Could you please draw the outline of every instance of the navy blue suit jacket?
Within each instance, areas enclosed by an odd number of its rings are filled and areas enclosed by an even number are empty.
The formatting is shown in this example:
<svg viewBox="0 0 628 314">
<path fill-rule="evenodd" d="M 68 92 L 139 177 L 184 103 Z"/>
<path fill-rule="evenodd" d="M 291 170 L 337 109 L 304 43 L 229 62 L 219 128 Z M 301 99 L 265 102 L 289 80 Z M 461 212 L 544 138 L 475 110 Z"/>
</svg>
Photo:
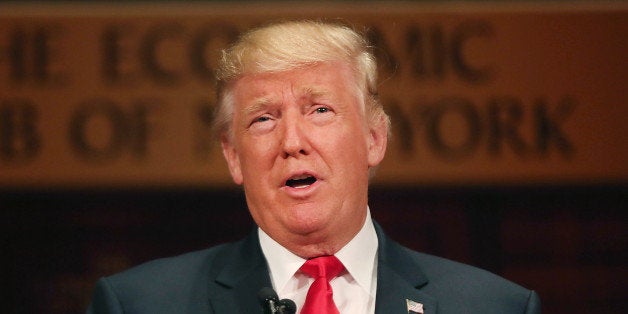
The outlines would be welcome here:
<svg viewBox="0 0 628 314">
<path fill-rule="evenodd" d="M 179 256 L 152 261 L 118 274 L 100 279 L 97 283 L 88 313 L 168 314 L 173 313 L 262 313 L 257 298 L 257 292 L 263 287 L 272 287 L 268 270 L 256 231 L 241 241 Z M 376 228 L 379 241 L 376 314 L 408 313 L 406 299 L 424 304 L 425 314 L 450 314 L 473 313 L 491 314 L 524 313 L 540 313 L 540 303 L 537 294 L 490 273 L 470 266 L 413 251 L 402 246 L 386 237 L 377 223 Z"/>
</svg>

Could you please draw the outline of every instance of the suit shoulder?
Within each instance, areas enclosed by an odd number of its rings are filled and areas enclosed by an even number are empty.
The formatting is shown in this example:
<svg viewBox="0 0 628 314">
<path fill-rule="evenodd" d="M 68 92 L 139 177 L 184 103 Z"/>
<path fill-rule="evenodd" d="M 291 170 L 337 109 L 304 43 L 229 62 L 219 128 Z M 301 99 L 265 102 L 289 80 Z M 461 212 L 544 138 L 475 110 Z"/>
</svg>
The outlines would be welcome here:
<svg viewBox="0 0 628 314">
<path fill-rule="evenodd" d="M 453 305 L 457 302 L 461 304 L 492 304 L 495 308 L 482 310 L 487 314 L 496 308 L 503 306 L 500 310 L 504 313 L 510 313 L 505 310 L 513 308 L 520 309 L 528 307 L 533 303 L 538 303 L 537 296 L 534 292 L 504 278 L 485 270 L 469 265 L 439 257 L 414 251 L 404 248 L 418 266 L 425 274 L 428 279 L 428 284 L 422 289 L 442 300 L 451 300 L 446 304 L 440 304 L 446 308 Z"/>
<path fill-rule="evenodd" d="M 144 263 L 112 276 L 101 278 L 96 285 L 91 308 L 93 313 L 100 313 L 101 310 L 110 308 L 121 309 L 129 313 L 209 313 L 209 282 L 233 259 L 233 255 L 243 251 L 245 239 L 237 242 L 224 244 L 202 250 L 171 257 L 158 259 Z M 103 313 L 116 312 L 104 310 Z"/>
<path fill-rule="evenodd" d="M 435 283 L 444 282 L 449 283 L 464 282 L 465 284 L 476 283 L 486 288 L 494 288 L 505 289 L 515 291 L 519 290 L 524 291 L 529 291 L 515 283 L 488 271 L 477 267 L 444 258 L 414 251 L 407 249 L 414 257 L 415 261 L 419 264 L 421 268 L 427 275 L 430 281 Z"/>
<path fill-rule="evenodd" d="M 129 280 L 134 281 L 143 281 L 144 279 L 161 280 L 166 280 L 171 277 L 180 277 L 183 275 L 199 271 L 203 265 L 211 264 L 211 261 L 221 252 L 229 248 L 230 244 L 222 244 L 217 246 L 197 251 L 185 253 L 177 256 L 156 259 L 144 263 L 109 277 L 109 281 L 116 282 Z"/>
<path fill-rule="evenodd" d="M 482 269 L 443 258 L 417 252 L 405 247 L 385 236 L 382 230 L 376 225 L 379 242 L 379 255 L 378 260 L 383 270 L 378 270 L 378 275 L 385 273 L 386 277 L 395 278 L 387 281 L 413 288 L 418 290 L 426 300 L 432 300 L 437 307 L 439 313 L 478 313 L 491 314 L 518 313 L 535 314 L 540 313 L 540 302 L 537 294 L 532 291 Z M 378 286 L 378 293 L 382 291 Z"/>
<path fill-rule="evenodd" d="M 162 258 L 146 262 L 114 275 L 100 279 L 109 285 L 111 289 L 122 301 L 129 300 L 148 300 L 157 298 L 161 295 L 170 295 L 172 299 L 177 296 L 184 297 L 186 293 L 196 290 L 203 290 L 217 259 L 231 251 L 235 244 L 231 243 L 217 246 L 172 257 Z"/>
</svg>

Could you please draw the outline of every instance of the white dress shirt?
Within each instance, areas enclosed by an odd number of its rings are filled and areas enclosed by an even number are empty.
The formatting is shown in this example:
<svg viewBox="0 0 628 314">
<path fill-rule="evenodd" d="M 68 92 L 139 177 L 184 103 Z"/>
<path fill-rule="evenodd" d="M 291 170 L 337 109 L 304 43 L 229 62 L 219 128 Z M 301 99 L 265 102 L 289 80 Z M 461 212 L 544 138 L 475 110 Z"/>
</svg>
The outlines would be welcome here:
<svg viewBox="0 0 628 314">
<path fill-rule="evenodd" d="M 358 313 L 373 314 L 375 309 L 375 301 L 377 282 L 377 254 L 378 242 L 377 237 L 369 211 L 367 207 L 367 215 L 363 226 L 353 239 L 334 255 L 343 263 L 346 269 L 337 277 L 330 281 L 333 291 L 333 300 L 341 313 Z M 296 304 L 299 313 L 303 305 L 309 288 L 314 279 L 300 272 L 299 269 L 306 260 L 294 254 L 275 241 L 262 230 L 258 228 L 260 244 L 268 265 L 272 284 L 280 299 L 288 298 L 293 300 Z"/>
</svg>

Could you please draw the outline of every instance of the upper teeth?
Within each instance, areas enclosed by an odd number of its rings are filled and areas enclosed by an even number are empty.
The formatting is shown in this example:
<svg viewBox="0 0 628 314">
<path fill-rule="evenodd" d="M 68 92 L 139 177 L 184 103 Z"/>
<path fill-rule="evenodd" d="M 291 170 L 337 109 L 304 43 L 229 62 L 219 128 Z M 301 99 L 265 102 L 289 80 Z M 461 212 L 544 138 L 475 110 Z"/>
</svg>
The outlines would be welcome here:
<svg viewBox="0 0 628 314">
<path fill-rule="evenodd" d="M 300 175 L 292 177 L 291 180 L 299 180 L 306 179 L 310 177 L 309 175 L 303 174 L 304 175 Z"/>
</svg>

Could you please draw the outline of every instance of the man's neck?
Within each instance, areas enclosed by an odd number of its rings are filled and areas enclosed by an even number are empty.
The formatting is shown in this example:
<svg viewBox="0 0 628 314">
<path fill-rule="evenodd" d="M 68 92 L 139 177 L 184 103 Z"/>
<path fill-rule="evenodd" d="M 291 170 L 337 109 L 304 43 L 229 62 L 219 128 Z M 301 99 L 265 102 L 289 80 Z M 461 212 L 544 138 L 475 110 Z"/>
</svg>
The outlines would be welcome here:
<svg viewBox="0 0 628 314">
<path fill-rule="evenodd" d="M 343 263 L 347 269 L 356 279 L 360 285 L 364 285 L 365 291 L 369 291 L 372 280 L 371 276 L 376 266 L 375 264 L 378 245 L 378 241 L 374 226 L 370 214 L 367 208 L 367 213 L 363 224 L 354 237 L 345 245 L 337 250 L 332 254 L 321 254 L 324 255 L 331 255 L 335 254 Z M 288 280 L 299 268 L 307 259 L 300 256 L 291 251 L 274 240 L 262 230 L 258 229 L 260 245 L 268 263 L 272 282 L 276 289 L 280 291 Z M 365 261 L 373 261 L 373 263 L 369 263 Z"/>
</svg>

